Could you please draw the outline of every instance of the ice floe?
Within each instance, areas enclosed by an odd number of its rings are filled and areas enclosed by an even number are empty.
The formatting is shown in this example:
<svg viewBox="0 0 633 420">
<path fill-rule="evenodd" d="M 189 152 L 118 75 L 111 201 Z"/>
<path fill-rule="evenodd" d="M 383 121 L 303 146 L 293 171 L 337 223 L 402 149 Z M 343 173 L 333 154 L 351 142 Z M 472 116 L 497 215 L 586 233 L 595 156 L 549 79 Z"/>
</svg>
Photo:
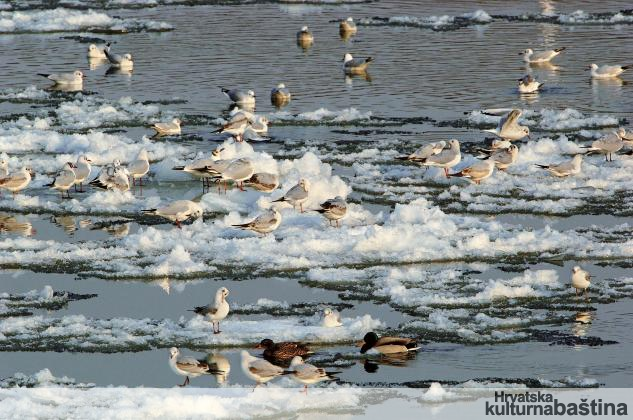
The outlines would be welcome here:
<svg viewBox="0 0 633 420">
<path fill-rule="evenodd" d="M 387 18 L 379 17 L 365 18 L 358 20 L 358 25 L 365 26 L 405 26 L 423 28 L 428 28 L 437 31 L 443 31 L 454 30 L 473 25 L 486 24 L 492 22 L 493 18 L 486 12 L 481 9 L 471 13 L 467 13 L 457 16 L 448 16 L 450 15 L 420 17 L 412 16 L 395 16 Z"/>
</svg>

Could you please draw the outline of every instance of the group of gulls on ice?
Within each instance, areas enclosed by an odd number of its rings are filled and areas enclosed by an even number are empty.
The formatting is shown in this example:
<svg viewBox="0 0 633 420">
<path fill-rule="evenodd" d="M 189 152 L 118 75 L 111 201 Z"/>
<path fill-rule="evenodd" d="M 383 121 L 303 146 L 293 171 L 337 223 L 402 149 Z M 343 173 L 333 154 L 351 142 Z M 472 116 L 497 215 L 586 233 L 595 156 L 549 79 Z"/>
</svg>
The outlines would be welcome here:
<svg viewBox="0 0 633 420">
<path fill-rule="evenodd" d="M 502 116 L 496 128 L 488 131 L 497 137 L 488 149 L 481 149 L 480 161 L 457 172 L 449 171 L 461 162 L 460 142 L 456 139 L 426 144 L 409 155 L 397 158 L 424 166 L 441 167 L 447 177 L 464 177 L 477 184 L 491 176 L 495 168 L 504 171 L 518 159 L 519 147 L 511 142 L 529 138 L 530 130 L 518 122 L 522 112 L 517 109 L 492 109 L 486 113 Z M 312 352 L 307 344 L 294 342 L 275 342 L 265 338 L 257 347 L 264 349 L 264 359 L 255 357 L 243 350 L 241 366 L 245 374 L 259 385 L 278 377 L 288 375 L 306 387 L 310 384 L 336 379 L 334 374 L 304 361 Z M 141 150 L 135 159 L 124 166 L 118 159 L 100 169 L 100 173 L 89 182 L 93 164 L 88 156 L 82 155 L 74 162 L 67 162 L 48 186 L 69 199 L 71 187 L 82 192 L 84 182 L 97 189 L 126 191 L 137 184 L 141 186 L 150 169 L 149 157 L 146 150 Z M 217 184 L 219 192 L 230 183 L 243 191 L 245 186 L 266 193 L 273 193 L 279 186 L 278 175 L 270 173 L 255 173 L 253 163 L 247 158 L 221 159 L 222 148 L 213 151 L 209 158 L 200 159 L 172 169 L 185 172 L 202 181 L 203 192 L 208 191 L 213 183 Z M 238 142 L 265 139 L 269 121 L 253 112 L 256 98 L 253 90 L 221 89 L 235 105 L 229 120 L 216 131 L 229 134 Z M 251 221 L 233 226 L 263 234 L 273 232 L 281 224 L 281 215 L 277 207 L 278 203 L 287 203 L 303 212 L 310 190 L 310 180 L 304 178 L 274 201 L 272 207 Z M 169 364 L 176 373 L 186 377 L 183 387 L 189 383 L 189 378 L 205 374 L 228 375 L 227 363 L 204 361 L 181 355 L 177 348 L 170 348 Z M 403 354 L 420 349 L 412 338 L 382 336 L 369 331 L 360 344 L 360 353 Z M 179 227 L 181 222 L 202 217 L 203 209 L 198 203 L 188 200 L 178 200 L 164 207 L 144 210 L 145 214 L 161 216 L 173 222 Z M 620 128 L 586 146 L 587 152 L 602 153 L 608 161 L 626 144 L 633 145 L 633 133 Z M 214 335 L 220 333 L 220 322 L 229 314 L 228 289 L 221 287 L 212 302 L 193 311 L 211 321 Z M 25 167 L 15 172 L 9 172 L 7 161 L 1 160 L 0 165 L 0 188 L 16 194 L 28 186 L 34 174 L 30 167 Z M 102 47 L 91 44 L 88 50 L 89 59 L 106 59 L 113 67 L 131 71 L 134 65 L 132 54 L 114 54 L 109 43 Z M 560 178 L 579 174 L 583 157 L 579 153 L 569 161 L 536 165 Z M 323 202 L 317 210 L 338 227 L 347 210 L 345 198 L 338 196 Z M 80 70 L 71 73 L 41 74 L 59 86 L 81 90 L 85 76 Z M 346 74 L 363 74 L 373 61 L 371 57 L 359 59 L 348 53 L 343 57 L 343 69 Z M 566 48 L 538 52 L 528 48 L 520 53 L 527 64 L 546 64 Z M 603 79 L 616 77 L 632 66 L 604 65 L 590 64 L 592 78 Z M 577 265 L 572 270 L 571 283 L 574 290 L 587 292 L 591 276 Z M 160 136 L 181 134 L 181 119 L 175 118 L 169 122 L 156 123 L 152 127 Z M 280 106 L 291 100 L 291 92 L 281 83 L 271 90 L 271 103 Z M 519 80 L 519 93 L 535 93 L 544 85 L 528 75 Z M 322 314 L 322 327 L 338 327 L 342 325 L 339 313 L 327 307 Z M 305 25 L 297 34 L 297 43 L 304 48 L 311 46 L 315 37 Z M 340 36 L 352 36 L 358 31 L 351 17 L 339 23 Z"/>
</svg>

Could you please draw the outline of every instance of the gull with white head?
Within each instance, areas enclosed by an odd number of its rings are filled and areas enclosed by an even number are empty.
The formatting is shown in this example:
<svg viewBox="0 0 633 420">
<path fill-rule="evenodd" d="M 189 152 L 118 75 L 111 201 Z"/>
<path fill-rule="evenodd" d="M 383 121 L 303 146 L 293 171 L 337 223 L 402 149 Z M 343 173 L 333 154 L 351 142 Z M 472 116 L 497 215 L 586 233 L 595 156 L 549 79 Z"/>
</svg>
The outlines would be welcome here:
<svg viewBox="0 0 633 420">
<path fill-rule="evenodd" d="M 294 186 L 289 190 L 281 197 L 272 202 L 286 202 L 290 204 L 295 208 L 299 204 L 301 213 L 304 213 L 303 207 L 303 203 L 308 200 L 310 186 L 310 182 L 306 179 L 301 178 L 297 185 Z"/>
<path fill-rule="evenodd" d="M 538 164 L 535 165 L 540 168 L 545 169 L 555 176 L 558 177 L 566 177 L 572 175 L 576 175 L 580 173 L 581 169 L 582 159 L 583 155 L 579 154 L 574 156 L 571 160 L 555 164 L 546 165 Z"/>
<path fill-rule="evenodd" d="M 106 57 L 113 67 L 118 68 L 129 70 L 133 69 L 134 63 L 132 55 L 128 53 L 121 55 L 112 52 L 110 43 L 105 45 L 104 52 Z"/>
<path fill-rule="evenodd" d="M 191 219 L 197 219 L 203 217 L 203 210 L 199 203 L 188 200 L 177 200 L 163 207 L 152 209 L 142 210 L 143 214 L 160 216 L 175 223 L 178 228 L 181 228 L 181 222 Z"/>
<path fill-rule="evenodd" d="M 518 54 L 523 56 L 523 61 L 526 63 L 544 63 L 548 62 L 552 59 L 557 56 L 567 48 L 564 47 L 551 50 L 541 51 L 534 51 L 530 48 L 526 49 Z"/>
<path fill-rule="evenodd" d="M 214 334 L 218 334 L 221 332 L 220 327 L 220 322 L 229 314 L 229 305 L 226 299 L 229 295 L 229 291 L 226 287 L 222 287 L 217 290 L 213 301 L 206 305 L 194 308 L 192 311 L 197 314 L 207 318 L 212 322 L 213 332 Z M 217 323 L 217 329 L 215 328 Z"/>
</svg>

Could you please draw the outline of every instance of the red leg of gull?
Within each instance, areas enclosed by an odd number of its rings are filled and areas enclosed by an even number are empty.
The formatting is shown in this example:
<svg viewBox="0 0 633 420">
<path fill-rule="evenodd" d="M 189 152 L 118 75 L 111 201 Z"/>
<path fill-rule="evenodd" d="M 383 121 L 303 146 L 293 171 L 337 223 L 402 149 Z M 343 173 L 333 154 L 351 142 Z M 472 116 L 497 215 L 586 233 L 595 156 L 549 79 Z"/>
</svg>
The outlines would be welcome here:
<svg viewBox="0 0 633 420">
<path fill-rule="evenodd" d="M 447 167 L 444 168 L 445 176 L 447 178 L 449 178 L 448 169 Z"/>
<path fill-rule="evenodd" d="M 176 221 L 175 223 L 178 228 L 181 229 L 181 226 L 180 221 L 176 220 Z"/>
<path fill-rule="evenodd" d="M 300 212 L 303 213 L 304 212 L 303 207 L 301 202 L 300 204 Z"/>
</svg>

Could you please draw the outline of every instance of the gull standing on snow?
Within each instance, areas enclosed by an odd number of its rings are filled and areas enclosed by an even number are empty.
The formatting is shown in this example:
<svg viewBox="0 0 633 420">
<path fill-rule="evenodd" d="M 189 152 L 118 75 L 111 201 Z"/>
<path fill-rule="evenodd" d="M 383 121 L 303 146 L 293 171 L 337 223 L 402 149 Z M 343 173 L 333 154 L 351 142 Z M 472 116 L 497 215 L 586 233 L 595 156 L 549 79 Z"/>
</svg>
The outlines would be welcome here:
<svg viewBox="0 0 633 420">
<path fill-rule="evenodd" d="M 279 83 L 276 87 L 271 90 L 271 103 L 276 106 L 286 105 L 291 99 L 291 94 L 289 90 L 284 83 Z"/>
<path fill-rule="evenodd" d="M 629 131 L 627 131 L 624 127 L 620 127 L 617 131 L 618 136 L 626 143 L 630 146 L 633 145 L 633 132 Z"/>
<path fill-rule="evenodd" d="M 253 390 L 258 386 L 271 380 L 279 376 L 291 373 L 265 360 L 250 355 L 248 351 L 244 350 L 241 353 L 241 366 L 245 375 L 256 382 L 255 388 Z"/>
<path fill-rule="evenodd" d="M 254 173 L 254 168 L 250 159 L 245 158 L 234 159 L 224 170 L 219 171 L 213 165 L 206 168 L 206 170 L 217 182 L 224 181 L 224 190 L 227 191 L 227 181 L 233 181 L 241 191 L 245 191 L 243 185 L 245 181 L 251 178 Z"/>
<path fill-rule="evenodd" d="M 522 111 L 517 109 L 513 109 L 499 121 L 497 128 L 493 129 L 487 129 L 483 131 L 492 133 L 502 139 L 511 141 L 518 140 L 526 137 L 530 138 L 530 131 L 528 127 L 519 125 L 518 120 L 522 113 Z"/>
<path fill-rule="evenodd" d="M 51 188 L 60 191 L 62 198 L 70 198 L 69 189 L 74 185 L 76 177 L 74 170 L 75 164 L 68 162 L 64 164 L 61 170 L 56 176 L 51 183 L 44 185 Z M 64 192 L 68 195 L 64 197 Z"/>
<path fill-rule="evenodd" d="M 225 149 L 215 149 L 212 153 L 210 158 L 206 158 L 198 159 L 184 166 L 176 166 L 171 169 L 186 172 L 193 176 L 202 180 L 203 188 L 203 194 L 209 189 L 210 185 L 208 181 L 213 175 L 209 172 L 207 168 L 212 168 L 216 172 L 222 172 L 229 166 L 232 161 L 227 159 L 223 160 L 219 158 L 221 152 Z"/>
<path fill-rule="evenodd" d="M 327 200 L 320 204 L 320 209 L 314 211 L 321 213 L 328 221 L 331 226 L 333 220 L 336 222 L 336 227 L 339 228 L 339 220 L 345 217 L 347 210 L 347 204 L 345 200 L 340 196 L 336 196 L 335 198 Z"/>
<path fill-rule="evenodd" d="M 111 51 L 110 43 L 107 43 L 104 49 L 104 52 L 108 60 L 113 67 L 124 69 L 128 69 L 129 70 L 133 68 L 134 62 L 131 54 L 128 53 L 123 55 L 116 54 Z"/>
<path fill-rule="evenodd" d="M 531 75 L 527 75 L 522 78 L 518 80 L 518 89 L 520 93 L 533 93 L 537 92 L 544 83 L 536 81 Z"/>
<path fill-rule="evenodd" d="M 323 368 L 319 368 L 311 364 L 306 363 L 301 356 L 295 356 L 291 361 L 288 371 L 289 369 L 292 379 L 304 385 L 304 392 L 307 394 L 308 385 L 324 381 L 336 380 L 337 379 L 334 375 L 342 372 L 338 371 L 326 372 Z"/>
<path fill-rule="evenodd" d="M 578 295 L 578 291 L 584 291 L 587 295 L 590 284 L 591 275 L 587 271 L 583 270 L 578 266 L 574 266 L 572 270 L 571 283 L 573 288 L 575 289 L 576 295 Z"/>
<path fill-rule="evenodd" d="M 488 159 L 474 163 L 468 167 L 463 169 L 459 172 L 448 175 L 454 177 L 463 177 L 472 180 L 474 183 L 479 185 L 481 181 L 491 176 L 495 167 L 495 161 L 489 158 Z"/>
<path fill-rule="evenodd" d="M 251 187 L 258 191 L 269 193 L 273 191 L 278 188 L 279 184 L 279 179 L 278 175 L 271 173 L 255 173 L 247 180 L 243 182 L 247 185 Z"/>
<path fill-rule="evenodd" d="M 619 66 L 621 65 L 605 65 L 599 66 L 593 62 L 588 69 L 591 70 L 591 74 L 592 78 L 599 79 L 604 79 L 613 78 L 617 77 L 624 72 L 624 71 L 633 67 L 633 65 Z"/>
<path fill-rule="evenodd" d="M 141 149 L 136 159 L 128 164 L 127 170 L 132 180 L 133 185 L 136 185 L 136 181 L 138 178 L 139 185 L 142 186 L 142 177 L 146 175 L 150 168 L 147 151 L 145 149 Z"/>
<path fill-rule="evenodd" d="M 247 223 L 241 224 L 235 224 L 231 226 L 236 227 L 243 229 L 250 230 L 262 234 L 266 234 L 271 232 L 277 229 L 281 222 L 282 218 L 280 213 L 277 209 L 273 207 L 262 214 L 258 216 L 253 220 Z"/>
<path fill-rule="evenodd" d="M 89 58 L 98 59 L 107 59 L 106 55 L 104 51 L 105 47 L 98 47 L 94 44 L 90 44 L 88 48 L 88 50 L 87 54 Z"/>
<path fill-rule="evenodd" d="M 322 323 L 321 323 L 323 327 L 330 328 L 342 326 L 342 323 L 340 313 L 336 311 L 334 311 L 330 308 L 325 308 L 323 311 Z"/>
<path fill-rule="evenodd" d="M 536 52 L 529 48 L 518 54 L 523 56 L 523 61 L 526 63 L 544 63 L 548 62 L 559 54 L 567 48 L 563 47 L 561 48 L 557 48 L 553 50 L 540 51 Z"/>
<path fill-rule="evenodd" d="M 5 189 L 12 192 L 12 194 L 15 198 L 15 195 L 28 186 L 34 176 L 34 173 L 30 167 L 24 167 L 15 173 L 12 173 L 0 178 L 0 188 Z"/>
<path fill-rule="evenodd" d="M 624 142 L 620 137 L 618 132 L 614 132 L 596 140 L 592 142 L 591 146 L 581 146 L 581 148 L 587 149 L 588 152 L 595 152 L 605 154 L 605 161 L 612 161 L 612 154 L 619 151 L 624 146 Z"/>
<path fill-rule="evenodd" d="M 105 190 L 115 190 L 123 192 L 128 191 L 130 188 L 129 180 L 128 176 L 129 174 L 126 168 L 122 167 L 119 160 L 115 159 L 114 163 L 109 164 L 102 168 L 98 176 L 88 184 L 94 187 Z"/>
<path fill-rule="evenodd" d="M 575 155 L 570 161 L 568 161 L 556 164 L 546 165 L 536 164 L 537 167 L 548 170 L 549 172 L 558 177 L 565 177 L 578 174 L 581 170 L 582 154 Z"/>
<path fill-rule="evenodd" d="M 189 384 L 189 377 L 195 378 L 204 374 L 214 374 L 223 373 L 212 369 L 206 361 L 198 360 L 192 357 L 186 356 L 180 357 L 180 352 L 178 348 L 172 347 L 170 350 L 169 365 L 173 372 L 181 376 L 185 376 L 186 378 L 183 384 L 178 386 L 183 387 Z"/>
<path fill-rule="evenodd" d="M 493 160 L 498 170 L 504 171 L 510 166 L 516 162 L 518 155 L 519 150 L 517 146 L 511 144 L 508 148 L 504 149 L 493 149 L 489 151 L 481 150 L 479 151 L 483 153 L 485 159 L 489 158 Z"/>
<path fill-rule="evenodd" d="M 308 180 L 302 178 L 297 185 L 293 186 L 285 195 L 280 198 L 272 201 L 275 202 L 286 202 L 290 204 L 295 208 L 299 204 L 301 213 L 304 213 L 303 207 L 303 203 L 308 199 L 310 184 Z"/>
<path fill-rule="evenodd" d="M 190 219 L 197 219 L 203 216 L 203 209 L 199 204 L 189 200 L 177 200 L 166 206 L 159 208 L 142 210 L 142 214 L 156 215 L 174 222 L 178 228 L 181 228 L 181 222 Z"/>
<path fill-rule="evenodd" d="M 81 71 L 78 70 L 71 73 L 56 73 L 50 74 L 38 73 L 38 75 L 42 76 L 54 82 L 56 85 L 63 86 L 82 87 L 85 76 Z"/>
<path fill-rule="evenodd" d="M 91 170 L 91 160 L 87 156 L 83 155 L 77 159 L 74 170 L 75 176 L 75 191 L 77 191 L 77 185 L 81 186 L 79 192 L 83 192 L 83 182 L 90 176 Z"/>
<path fill-rule="evenodd" d="M 373 61 L 373 57 L 361 58 L 355 58 L 349 53 L 345 53 L 343 61 L 343 67 L 345 72 L 349 74 L 355 74 L 364 73 L 369 65 Z"/>
<path fill-rule="evenodd" d="M 220 87 L 221 91 L 233 102 L 238 104 L 255 105 L 256 96 L 253 90 L 244 91 L 236 89 L 227 89 Z"/>
<path fill-rule="evenodd" d="M 347 19 L 340 22 L 339 27 L 339 31 L 341 36 L 348 36 L 356 33 L 357 31 L 357 26 L 352 17 L 348 17 Z"/>
<path fill-rule="evenodd" d="M 431 155 L 427 158 L 417 160 L 422 166 L 431 166 L 443 168 L 446 177 L 449 178 L 448 170 L 458 164 L 461 160 L 461 154 L 459 141 L 456 139 L 452 139 L 448 141 L 448 148 L 444 148 L 440 153 Z"/>
<path fill-rule="evenodd" d="M 156 123 L 151 127 L 156 131 L 156 135 L 162 135 L 160 136 L 171 135 L 181 135 L 181 121 L 179 118 L 175 118 L 170 122 L 166 122 L 164 123 L 160 122 Z"/>
<path fill-rule="evenodd" d="M 208 318 L 212 322 L 213 332 L 215 334 L 220 334 L 220 321 L 227 317 L 229 310 L 229 305 L 226 299 L 229 294 L 229 290 L 225 287 L 221 287 L 216 292 L 214 300 L 207 305 L 194 308 L 192 311 L 197 314 Z M 217 329 L 215 328 L 217 323 Z"/>
<path fill-rule="evenodd" d="M 447 142 L 443 141 L 427 144 L 419 148 L 409 155 L 405 156 L 396 157 L 396 159 L 401 160 L 406 160 L 415 162 L 419 162 L 424 160 L 434 155 L 441 153 L 446 147 Z"/>
</svg>

